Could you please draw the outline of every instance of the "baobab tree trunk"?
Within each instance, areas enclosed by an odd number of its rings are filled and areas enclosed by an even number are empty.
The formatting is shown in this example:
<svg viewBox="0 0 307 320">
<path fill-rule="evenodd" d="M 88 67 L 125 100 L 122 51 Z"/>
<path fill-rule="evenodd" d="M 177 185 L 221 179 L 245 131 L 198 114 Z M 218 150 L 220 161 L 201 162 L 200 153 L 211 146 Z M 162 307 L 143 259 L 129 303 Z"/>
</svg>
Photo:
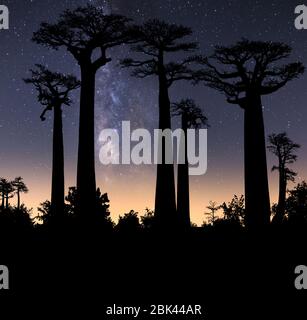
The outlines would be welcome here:
<svg viewBox="0 0 307 320">
<path fill-rule="evenodd" d="M 245 147 L 245 193 L 246 221 L 247 227 L 252 229 L 259 228 L 269 224 L 270 220 L 270 205 L 268 181 L 267 166 L 266 156 L 265 137 L 264 125 L 261 98 L 258 96 L 252 96 L 247 98 L 247 103 L 243 106 L 245 117 L 244 123 L 245 139 L 244 143 Z"/>
<path fill-rule="evenodd" d="M 1 206 L 3 210 L 5 207 L 5 195 L 3 191 L 2 193 L 2 203 Z"/>
<path fill-rule="evenodd" d="M 81 66 L 81 85 L 80 108 L 79 137 L 77 175 L 77 192 L 78 202 L 77 211 L 84 221 L 91 219 L 95 213 L 96 191 L 95 166 L 94 123 L 95 111 L 94 113 L 95 90 L 95 73 L 90 63 L 87 63 Z"/>
<path fill-rule="evenodd" d="M 285 175 L 285 171 L 282 167 L 279 172 L 279 197 L 277 206 L 277 210 L 275 215 L 273 219 L 272 218 L 272 223 L 277 224 L 281 224 L 283 220 L 285 214 L 286 196 L 287 181 Z"/>
<path fill-rule="evenodd" d="M 189 187 L 189 168 L 187 150 L 187 121 L 184 113 L 182 116 L 182 128 L 184 132 L 185 139 L 183 144 L 183 140 L 179 147 L 181 152 L 179 153 L 184 152 L 184 156 L 185 162 L 184 164 L 178 164 L 177 190 L 177 209 L 179 221 L 180 225 L 185 229 L 189 228 L 191 224 L 190 219 L 190 210 Z"/>
<path fill-rule="evenodd" d="M 64 157 L 63 136 L 62 113 L 61 106 L 54 106 L 54 116 L 53 139 L 53 152 L 52 175 L 52 182 L 51 203 L 52 217 L 55 221 L 55 223 L 60 223 L 60 220 L 63 215 L 64 211 Z"/>
<path fill-rule="evenodd" d="M 176 224 L 176 205 L 175 192 L 174 169 L 173 164 L 165 164 L 165 147 L 169 150 L 170 146 L 166 146 L 164 137 L 162 140 L 162 163 L 157 165 L 156 193 L 155 198 L 155 212 L 156 222 L 159 228 L 168 228 L 175 224 Z M 159 129 L 165 130 L 171 128 L 170 101 L 168 92 L 168 88 L 163 61 L 163 56 L 160 56 L 159 79 Z"/>
</svg>

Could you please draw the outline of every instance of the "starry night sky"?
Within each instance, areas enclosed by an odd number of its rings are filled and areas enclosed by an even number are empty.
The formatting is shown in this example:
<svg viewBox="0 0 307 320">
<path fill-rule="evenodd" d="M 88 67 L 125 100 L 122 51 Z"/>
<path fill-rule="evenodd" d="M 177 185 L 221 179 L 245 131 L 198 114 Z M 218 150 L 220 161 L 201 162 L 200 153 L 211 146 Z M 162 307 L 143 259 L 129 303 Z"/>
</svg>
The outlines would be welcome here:
<svg viewBox="0 0 307 320">
<path fill-rule="evenodd" d="M 31 191 L 23 199 L 27 206 L 36 209 L 39 203 L 50 198 L 52 134 L 52 117 L 42 123 L 39 118 L 42 108 L 36 101 L 36 94 L 31 87 L 23 83 L 22 78 L 29 76 L 28 71 L 35 63 L 41 63 L 57 71 L 74 73 L 79 77 L 79 69 L 72 57 L 63 50 L 56 52 L 31 43 L 32 33 L 37 30 L 41 21 L 54 22 L 62 10 L 91 2 L 104 7 L 107 12 L 119 13 L 129 16 L 138 24 L 152 17 L 189 26 L 194 30 L 193 40 L 200 41 L 200 51 L 205 54 L 211 53 L 215 44 L 232 44 L 243 37 L 253 40 L 270 40 L 286 42 L 294 48 L 292 60 L 300 60 L 307 65 L 307 31 L 299 31 L 294 28 L 294 8 L 300 2 L 293 0 L 267 1 L 247 0 L 243 1 L 209 0 L 204 1 L 194 0 L 131 0 L 97 1 L 75 0 L 2 0 L 10 8 L 10 31 L 0 31 L 0 175 L 10 179 L 21 174 Z M 157 128 L 157 79 L 138 80 L 130 77 L 129 72 L 117 67 L 117 59 L 125 57 L 129 48 L 121 47 L 112 51 L 113 62 L 97 73 L 96 120 L 97 158 L 97 184 L 110 195 L 112 215 L 116 221 L 117 216 L 132 209 L 141 212 L 147 207 L 153 208 L 155 183 L 155 166 L 102 166 L 98 160 L 98 137 L 100 130 L 107 127 L 119 129 L 122 120 L 132 120 L 132 127 Z M 192 221 L 202 223 L 203 213 L 210 199 L 219 202 L 230 200 L 234 194 L 243 194 L 243 114 L 239 107 L 227 104 L 223 96 L 201 85 L 194 87 L 186 83 L 178 83 L 171 90 L 171 100 L 176 101 L 181 98 L 194 98 L 202 107 L 209 120 L 211 126 L 208 133 L 208 172 L 205 176 L 191 178 L 191 195 Z M 277 93 L 263 99 L 266 133 L 287 131 L 291 139 L 302 145 L 297 163 L 292 167 L 299 172 L 297 182 L 307 178 L 307 141 L 305 124 L 307 119 L 307 75 L 289 84 Z M 78 93 L 75 93 L 73 106 L 64 108 L 66 187 L 75 185 L 78 132 Z M 277 173 L 270 173 L 270 184 L 271 202 L 276 201 L 277 189 Z M 275 159 L 269 155 L 269 168 Z"/>
</svg>

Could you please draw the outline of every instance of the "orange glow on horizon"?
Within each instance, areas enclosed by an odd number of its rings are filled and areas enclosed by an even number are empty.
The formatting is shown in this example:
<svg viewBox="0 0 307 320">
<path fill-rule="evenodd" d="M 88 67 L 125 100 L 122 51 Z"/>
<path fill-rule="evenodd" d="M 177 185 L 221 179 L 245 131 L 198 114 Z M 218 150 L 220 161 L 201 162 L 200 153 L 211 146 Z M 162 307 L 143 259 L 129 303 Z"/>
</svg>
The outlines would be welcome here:
<svg viewBox="0 0 307 320">
<path fill-rule="evenodd" d="M 107 192 L 110 200 L 110 209 L 112 218 L 116 223 L 119 216 L 133 209 L 143 216 L 146 206 L 150 209 L 154 209 L 155 181 L 155 174 L 154 170 L 140 170 L 140 173 L 129 176 L 116 174 L 116 168 L 106 168 L 104 172 L 100 166 L 97 172 L 97 185 L 101 188 L 102 192 Z M 243 179 L 242 174 L 235 171 L 231 172 L 225 172 L 222 181 L 217 181 L 216 174 L 213 170 L 209 170 L 206 175 L 199 177 L 194 177 L 190 178 L 190 192 L 191 214 L 191 221 L 200 226 L 205 219 L 204 213 L 210 200 L 215 201 L 219 204 L 230 201 L 234 194 L 240 195 L 243 194 Z M 29 194 L 22 194 L 21 199 L 29 208 L 33 208 L 33 216 L 36 216 L 38 207 L 40 203 L 50 198 L 50 194 L 51 172 L 47 172 L 46 168 L 33 172 L 27 172 L 21 173 L 30 190 Z M 278 175 L 274 173 L 270 175 L 270 194 L 272 203 L 277 202 L 278 190 Z M 75 185 L 73 172 L 68 172 L 66 182 L 66 190 L 71 186 Z M 16 199 L 12 199 L 11 204 L 15 204 Z M 293 187 L 293 184 L 288 187 Z"/>
</svg>

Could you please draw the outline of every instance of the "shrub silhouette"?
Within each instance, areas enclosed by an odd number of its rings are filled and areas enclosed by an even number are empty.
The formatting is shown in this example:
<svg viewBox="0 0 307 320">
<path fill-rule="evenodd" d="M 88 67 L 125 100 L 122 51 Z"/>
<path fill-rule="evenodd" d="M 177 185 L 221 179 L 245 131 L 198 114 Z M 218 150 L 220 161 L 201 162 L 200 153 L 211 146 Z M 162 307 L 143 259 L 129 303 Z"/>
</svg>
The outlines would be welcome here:
<svg viewBox="0 0 307 320">
<path fill-rule="evenodd" d="M 147 208 L 145 210 L 145 214 L 140 218 L 141 220 L 141 224 L 144 229 L 148 230 L 153 228 L 155 223 L 155 218 L 154 211 Z"/>
<path fill-rule="evenodd" d="M 236 194 L 233 198 L 227 205 L 225 202 L 219 207 L 223 210 L 223 219 L 233 224 L 234 225 L 244 226 L 245 216 L 245 212 L 244 197 L 242 194 L 239 198 Z"/>
<path fill-rule="evenodd" d="M 125 213 L 123 216 L 119 216 L 119 220 L 117 226 L 116 224 L 116 228 L 118 231 L 126 233 L 127 232 L 135 232 L 139 230 L 140 230 L 141 226 L 140 221 L 138 216 L 138 212 L 136 212 L 133 210 L 132 209 L 129 213 Z"/>
<path fill-rule="evenodd" d="M 92 219 L 87 224 L 93 228 L 102 230 L 106 231 L 110 231 L 113 229 L 114 225 L 113 221 L 111 220 L 109 208 L 109 201 L 107 193 L 102 194 L 99 187 L 96 191 L 96 200 L 94 206 L 95 210 L 94 214 L 91 214 Z M 83 228 L 83 219 L 80 220 L 77 209 L 78 193 L 76 187 L 69 187 L 67 196 L 65 198 L 66 203 L 65 204 L 64 214 L 61 221 L 62 228 L 69 225 Z M 38 210 L 40 214 L 38 218 L 44 225 L 48 226 L 52 223 L 52 219 L 51 202 L 47 200 L 40 204 Z"/>
<path fill-rule="evenodd" d="M 297 184 L 294 189 L 289 191 L 289 195 L 286 201 L 286 211 L 288 218 L 289 223 L 293 225 L 299 226 L 306 226 L 307 222 L 307 184 L 304 180 L 303 182 Z"/>
<path fill-rule="evenodd" d="M 32 210 L 27 208 L 24 204 L 21 204 L 19 208 L 17 207 L 13 207 L 9 206 L 4 208 L 0 207 L 0 230 L 3 235 L 13 235 L 17 234 L 21 232 L 30 232 L 33 228 L 34 223 L 32 217 L 31 219 Z"/>
</svg>

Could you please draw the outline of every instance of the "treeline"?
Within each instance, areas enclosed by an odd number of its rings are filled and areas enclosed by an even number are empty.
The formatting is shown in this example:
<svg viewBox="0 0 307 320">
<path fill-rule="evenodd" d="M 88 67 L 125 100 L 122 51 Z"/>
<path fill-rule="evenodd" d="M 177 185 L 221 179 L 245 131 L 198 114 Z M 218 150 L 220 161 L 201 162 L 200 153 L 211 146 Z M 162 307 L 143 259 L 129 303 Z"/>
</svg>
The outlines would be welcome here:
<svg viewBox="0 0 307 320">
<path fill-rule="evenodd" d="M 5 193 L 4 202 L 0 208 L 0 217 L 1 229 L 16 230 L 24 229 L 24 231 L 44 231 L 56 228 L 60 229 L 67 230 L 80 227 L 76 209 L 77 202 L 77 192 L 76 187 L 70 187 L 65 198 L 64 209 L 61 219 L 61 228 L 58 224 L 54 224 L 51 202 L 47 200 L 39 205 L 37 215 L 33 215 L 32 209 L 28 209 L 23 203 L 13 206 L 6 202 L 8 185 L 15 185 L 18 181 L 18 185 L 10 195 L 9 199 L 11 199 L 19 193 L 28 192 L 28 190 L 20 176 L 10 183 L 5 179 L 1 178 L 1 196 Z M 102 193 L 99 187 L 96 191 L 96 209 L 99 213 L 99 219 L 95 220 L 95 225 L 98 231 L 102 231 L 108 233 L 113 232 L 128 233 L 155 230 L 156 226 L 155 214 L 154 210 L 146 208 L 144 213 L 141 215 L 133 209 L 119 216 L 118 222 L 114 222 L 111 218 L 111 214 L 109 210 L 110 202 L 107 193 Z M 230 201 L 219 204 L 211 200 L 204 213 L 205 219 L 200 227 L 206 230 L 221 230 L 227 232 L 235 231 L 239 232 L 246 229 L 246 217 L 245 200 L 243 195 L 239 196 L 235 195 Z M 293 189 L 287 191 L 287 195 L 285 199 L 283 216 L 282 220 L 278 225 L 287 227 L 288 226 L 303 228 L 307 228 L 307 183 L 303 181 L 297 184 Z M 274 220 L 278 214 L 278 202 L 271 207 L 271 215 Z M 195 223 L 190 223 L 191 230 L 198 227 Z"/>
<path fill-rule="evenodd" d="M 229 203 L 224 202 L 220 204 L 211 200 L 204 213 L 206 218 L 201 227 L 212 229 L 217 228 L 223 228 L 230 231 L 232 229 L 237 230 L 246 228 L 246 212 L 244 202 L 244 195 L 239 196 L 235 195 Z M 293 189 L 287 191 L 287 196 L 285 199 L 283 206 L 283 215 L 282 220 L 278 222 L 277 226 L 300 228 L 306 229 L 307 225 L 307 183 L 304 180 L 296 185 Z M 271 216 L 273 221 L 279 216 L 278 202 L 271 207 Z M 276 223 L 272 223 L 276 225 Z"/>
</svg>

